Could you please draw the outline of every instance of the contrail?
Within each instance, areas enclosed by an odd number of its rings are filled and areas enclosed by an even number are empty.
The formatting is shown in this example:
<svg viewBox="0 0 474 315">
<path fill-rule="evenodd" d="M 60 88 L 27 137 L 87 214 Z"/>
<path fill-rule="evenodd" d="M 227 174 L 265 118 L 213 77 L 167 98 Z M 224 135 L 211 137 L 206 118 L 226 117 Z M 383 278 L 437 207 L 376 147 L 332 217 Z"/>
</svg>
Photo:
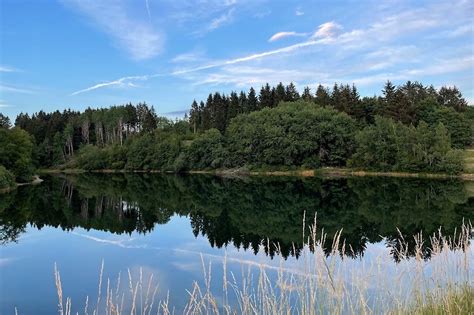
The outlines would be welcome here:
<svg viewBox="0 0 474 315">
<path fill-rule="evenodd" d="M 277 49 L 254 54 L 233 59 L 226 60 L 205 65 L 181 70 L 177 70 L 166 74 L 154 74 L 138 76 L 128 76 L 112 81 L 100 83 L 95 85 L 72 93 L 71 96 L 77 95 L 86 92 L 109 86 L 120 85 L 125 85 L 127 81 L 147 80 L 151 78 L 165 76 L 172 76 L 185 74 L 231 65 L 255 60 L 279 54 L 292 52 L 302 48 L 313 46 L 321 44 L 327 43 L 327 39 L 323 39 L 315 40 L 311 40 L 292 45 Z"/>
<path fill-rule="evenodd" d="M 145 3 L 149 19 L 151 20 L 151 16 L 149 7 L 149 3 L 148 0 L 145 0 Z"/>
</svg>

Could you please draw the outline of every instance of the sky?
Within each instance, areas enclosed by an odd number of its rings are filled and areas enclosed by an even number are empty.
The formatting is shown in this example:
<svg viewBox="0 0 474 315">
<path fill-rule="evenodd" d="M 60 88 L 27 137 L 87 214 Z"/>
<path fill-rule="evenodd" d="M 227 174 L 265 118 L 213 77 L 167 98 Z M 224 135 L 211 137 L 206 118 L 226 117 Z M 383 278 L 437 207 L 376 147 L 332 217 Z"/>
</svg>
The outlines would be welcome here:
<svg viewBox="0 0 474 315">
<path fill-rule="evenodd" d="M 228 93 L 233 90 L 247 90 L 251 85 L 258 89 L 267 82 L 271 84 L 294 82 L 300 91 L 307 85 L 314 91 L 318 84 L 332 86 L 334 82 L 356 84 L 362 96 L 378 94 L 387 80 L 397 83 L 413 80 L 437 87 L 456 85 L 470 103 L 474 103 L 474 2 L 469 0 L 432 1 L 376 0 L 325 1 L 239 0 L 0 0 L 0 111 L 14 119 L 19 112 L 30 113 L 69 108 L 76 110 L 139 102 L 145 102 L 154 106 L 160 116 L 182 117 L 194 99 L 205 100 L 210 92 Z"/>
</svg>

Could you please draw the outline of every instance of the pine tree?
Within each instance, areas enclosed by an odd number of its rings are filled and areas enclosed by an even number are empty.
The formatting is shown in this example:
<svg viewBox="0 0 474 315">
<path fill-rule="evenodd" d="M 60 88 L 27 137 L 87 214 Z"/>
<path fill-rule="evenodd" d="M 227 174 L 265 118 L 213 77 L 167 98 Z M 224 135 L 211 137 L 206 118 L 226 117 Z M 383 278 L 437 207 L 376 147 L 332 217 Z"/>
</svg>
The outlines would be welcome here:
<svg viewBox="0 0 474 315">
<path fill-rule="evenodd" d="M 304 89 L 302 96 L 302 98 L 303 100 L 308 101 L 308 102 L 313 100 L 313 94 L 312 96 L 311 91 L 309 87 L 307 85 Z"/>
<path fill-rule="evenodd" d="M 338 85 L 335 83 L 333 87 L 333 90 L 331 94 L 331 98 L 330 105 L 334 107 L 334 108 L 338 108 L 340 106 L 341 102 L 341 93 Z"/>
<path fill-rule="evenodd" d="M 248 108 L 248 101 L 246 93 L 243 91 L 241 91 L 239 95 L 239 109 L 238 113 L 246 113 Z"/>
<path fill-rule="evenodd" d="M 0 128 L 7 129 L 11 128 L 11 123 L 9 117 L 4 115 L 1 112 L 0 114 Z"/>
<path fill-rule="evenodd" d="M 285 88 L 281 81 L 276 87 L 275 90 L 275 96 L 274 98 L 275 102 L 274 106 L 277 106 L 280 102 L 285 100 L 286 94 Z"/>
<path fill-rule="evenodd" d="M 248 94 L 247 101 L 247 112 L 252 112 L 257 110 L 259 105 L 258 104 L 258 100 L 256 94 L 256 93 L 253 87 L 251 87 Z"/>
<path fill-rule="evenodd" d="M 315 100 L 314 98 L 315 103 L 319 105 L 324 107 L 329 106 L 331 101 L 329 93 L 327 88 L 324 87 L 320 84 L 319 84 L 316 91 L 315 96 Z"/>
<path fill-rule="evenodd" d="M 199 126 L 199 130 L 204 131 L 202 130 L 206 130 L 210 127 L 208 127 L 209 123 L 208 111 L 203 101 L 201 101 L 199 107 L 200 117 Z"/>
<path fill-rule="evenodd" d="M 191 125 L 193 129 L 193 133 L 196 134 L 198 126 L 199 126 L 199 110 L 198 103 L 195 101 L 197 100 L 193 100 L 191 107 L 189 119 Z"/>
<path fill-rule="evenodd" d="M 291 102 L 298 100 L 301 97 L 292 81 L 286 88 L 285 91 L 285 99 L 283 100 Z"/>
<path fill-rule="evenodd" d="M 239 108 L 240 104 L 239 102 L 239 98 L 236 92 L 232 91 L 229 98 L 229 105 L 227 117 L 227 125 L 228 125 L 231 119 L 235 117 L 239 114 Z"/>
<path fill-rule="evenodd" d="M 261 87 L 259 98 L 260 108 L 271 107 L 269 108 L 273 107 L 274 103 L 272 90 L 271 89 L 268 83 L 266 83 L 266 85 Z"/>
<path fill-rule="evenodd" d="M 460 91 L 455 86 L 453 87 L 443 87 L 439 90 L 438 95 L 438 102 L 440 105 L 454 108 L 457 111 L 464 111 L 466 110 L 468 105 L 466 101 L 463 97 Z"/>
</svg>

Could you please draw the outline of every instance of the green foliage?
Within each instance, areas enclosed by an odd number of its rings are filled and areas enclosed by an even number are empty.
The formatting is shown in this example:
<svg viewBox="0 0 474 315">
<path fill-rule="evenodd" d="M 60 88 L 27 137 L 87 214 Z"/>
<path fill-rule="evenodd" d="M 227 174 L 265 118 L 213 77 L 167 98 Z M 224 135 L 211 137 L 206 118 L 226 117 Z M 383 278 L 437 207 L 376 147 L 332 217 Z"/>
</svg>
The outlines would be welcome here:
<svg viewBox="0 0 474 315">
<path fill-rule="evenodd" d="M 15 176 L 2 165 L 0 165 L 0 189 L 3 189 L 13 187 L 15 186 Z"/>
<path fill-rule="evenodd" d="M 450 107 L 433 107 L 424 113 L 422 120 L 433 126 L 435 126 L 441 123 L 446 127 L 450 135 L 452 144 L 454 148 L 461 149 L 471 144 L 473 140 L 474 125 L 473 121 L 468 119 L 464 114 L 456 111 Z"/>
<path fill-rule="evenodd" d="M 231 162 L 227 160 L 229 157 L 225 144 L 225 139 L 217 129 L 209 129 L 192 142 L 191 146 L 186 150 L 186 154 L 189 168 L 194 169 L 198 169 L 219 168 Z"/>
<path fill-rule="evenodd" d="M 5 129 L 7 129 L 11 128 L 11 123 L 9 117 L 4 115 L 1 112 L 0 115 L 0 128 Z"/>
<path fill-rule="evenodd" d="M 452 174 L 462 172 L 462 161 L 461 152 L 451 148 L 451 143 L 448 131 L 442 123 L 439 123 L 434 130 L 425 123 L 421 122 L 418 127 L 409 127 L 386 118 L 376 117 L 374 125 L 366 127 L 356 135 L 357 149 L 350 161 L 350 166 L 382 171 L 410 171 L 443 172 Z"/>
<path fill-rule="evenodd" d="M 30 180 L 34 169 L 32 160 L 33 140 L 31 136 L 25 131 L 19 128 L 15 128 L 11 129 L 0 129 L 0 165 L 2 165 L 8 170 L 12 172 L 15 176 L 17 181 L 21 182 Z"/>
<path fill-rule="evenodd" d="M 323 166 L 345 166 L 355 149 L 355 135 L 358 130 L 368 129 L 359 136 L 359 147 L 372 146 L 372 151 L 359 150 L 352 163 L 360 167 L 384 170 L 437 171 L 457 172 L 459 152 L 444 149 L 436 153 L 427 148 L 435 142 L 435 130 L 441 122 L 446 128 L 450 146 L 456 149 L 463 149 L 474 143 L 474 109 L 467 104 L 457 87 L 438 89 L 409 81 L 399 86 L 386 82 L 382 96 L 361 97 L 355 86 L 336 84 L 330 89 L 319 85 L 314 94 L 308 86 L 300 96 L 294 84 L 271 86 L 267 83 L 259 89 L 250 88 L 248 92 L 232 92 L 228 95 L 219 93 L 209 94 L 205 103 L 193 101 L 188 118 L 174 121 L 156 115 L 153 107 L 144 103 L 123 105 L 97 109 L 88 108 L 82 113 L 69 110 L 46 113 L 41 111 L 30 116 L 21 112 L 14 124 L 28 131 L 33 137 L 32 160 L 37 167 L 74 166 L 76 160 L 87 169 L 107 168 L 116 169 L 181 171 L 187 169 L 229 168 L 247 166 L 272 169 L 291 169 L 297 167 L 315 168 Z M 376 115 L 392 119 L 395 124 L 394 130 L 379 126 L 373 127 Z M 389 142 L 378 144 L 369 144 L 375 133 Z M 9 126 L 8 119 L 0 115 L 0 126 Z M 381 156 L 369 157 L 374 152 L 379 152 Z M 90 149 L 89 145 L 102 149 Z M 89 162 L 85 156 L 93 157 Z M 77 153 L 85 148 L 84 154 Z M 367 161 L 377 161 L 375 165 Z"/>
<path fill-rule="evenodd" d="M 337 112 L 336 110 L 321 108 L 311 103 L 299 101 L 291 103 L 283 103 L 272 109 L 266 108 L 260 111 L 236 117 L 232 120 L 227 132 L 230 155 L 229 161 L 233 166 L 254 165 L 274 165 L 299 166 L 310 163 L 311 165 L 336 166 L 344 165 L 346 160 L 351 155 L 354 145 L 355 121 L 345 114 Z"/>
<path fill-rule="evenodd" d="M 126 161 L 126 155 L 127 153 L 126 148 L 118 145 L 112 145 L 104 148 L 100 148 L 96 146 L 90 145 L 86 145 L 80 149 L 76 159 L 77 166 L 82 169 L 87 170 L 117 169 L 119 170 L 124 169 Z"/>
</svg>

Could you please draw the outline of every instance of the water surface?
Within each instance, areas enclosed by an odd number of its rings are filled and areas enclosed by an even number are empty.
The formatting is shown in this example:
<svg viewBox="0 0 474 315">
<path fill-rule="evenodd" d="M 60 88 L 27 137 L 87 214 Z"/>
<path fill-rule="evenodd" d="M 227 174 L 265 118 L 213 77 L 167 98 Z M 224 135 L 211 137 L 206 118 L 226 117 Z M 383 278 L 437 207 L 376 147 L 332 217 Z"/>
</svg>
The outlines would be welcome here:
<svg viewBox="0 0 474 315">
<path fill-rule="evenodd" d="M 60 269 L 65 293 L 79 304 L 89 295 L 97 293 L 98 271 L 102 258 L 105 262 L 105 275 L 112 278 L 130 268 L 133 274 L 137 274 L 140 267 L 146 273 L 152 273 L 160 280 L 160 294 L 163 298 L 170 291 L 171 302 L 179 308 L 186 302 L 185 289 L 189 289 L 194 281 L 202 278 L 201 256 L 220 265 L 225 252 L 233 269 L 239 269 L 237 265 L 258 263 L 277 267 L 280 259 L 285 259 L 287 265 L 297 264 L 303 245 L 303 219 L 306 223 L 305 232 L 317 216 L 317 226 L 328 234 L 327 243 L 331 244 L 333 235 L 342 228 L 342 239 L 346 240 L 345 253 L 356 261 L 369 260 L 386 251 L 395 265 L 399 258 L 396 251 L 403 237 L 408 244 L 408 253 L 413 255 L 414 245 L 413 235 L 422 232 L 425 236 L 435 233 L 441 228 L 444 234 L 453 234 L 465 220 L 474 221 L 474 197 L 469 183 L 455 180 L 402 179 L 388 178 L 339 178 L 335 179 L 280 177 L 227 178 L 199 175 L 185 176 L 146 174 L 83 174 L 71 176 L 46 176 L 42 185 L 22 187 L 12 193 L 0 195 L 0 314 L 13 314 L 15 305 L 23 314 L 51 314 L 56 312 L 56 293 L 53 274 L 54 262 Z M 430 252 L 426 249 L 422 254 L 429 260 Z M 216 278 L 222 272 L 215 268 Z"/>
</svg>

